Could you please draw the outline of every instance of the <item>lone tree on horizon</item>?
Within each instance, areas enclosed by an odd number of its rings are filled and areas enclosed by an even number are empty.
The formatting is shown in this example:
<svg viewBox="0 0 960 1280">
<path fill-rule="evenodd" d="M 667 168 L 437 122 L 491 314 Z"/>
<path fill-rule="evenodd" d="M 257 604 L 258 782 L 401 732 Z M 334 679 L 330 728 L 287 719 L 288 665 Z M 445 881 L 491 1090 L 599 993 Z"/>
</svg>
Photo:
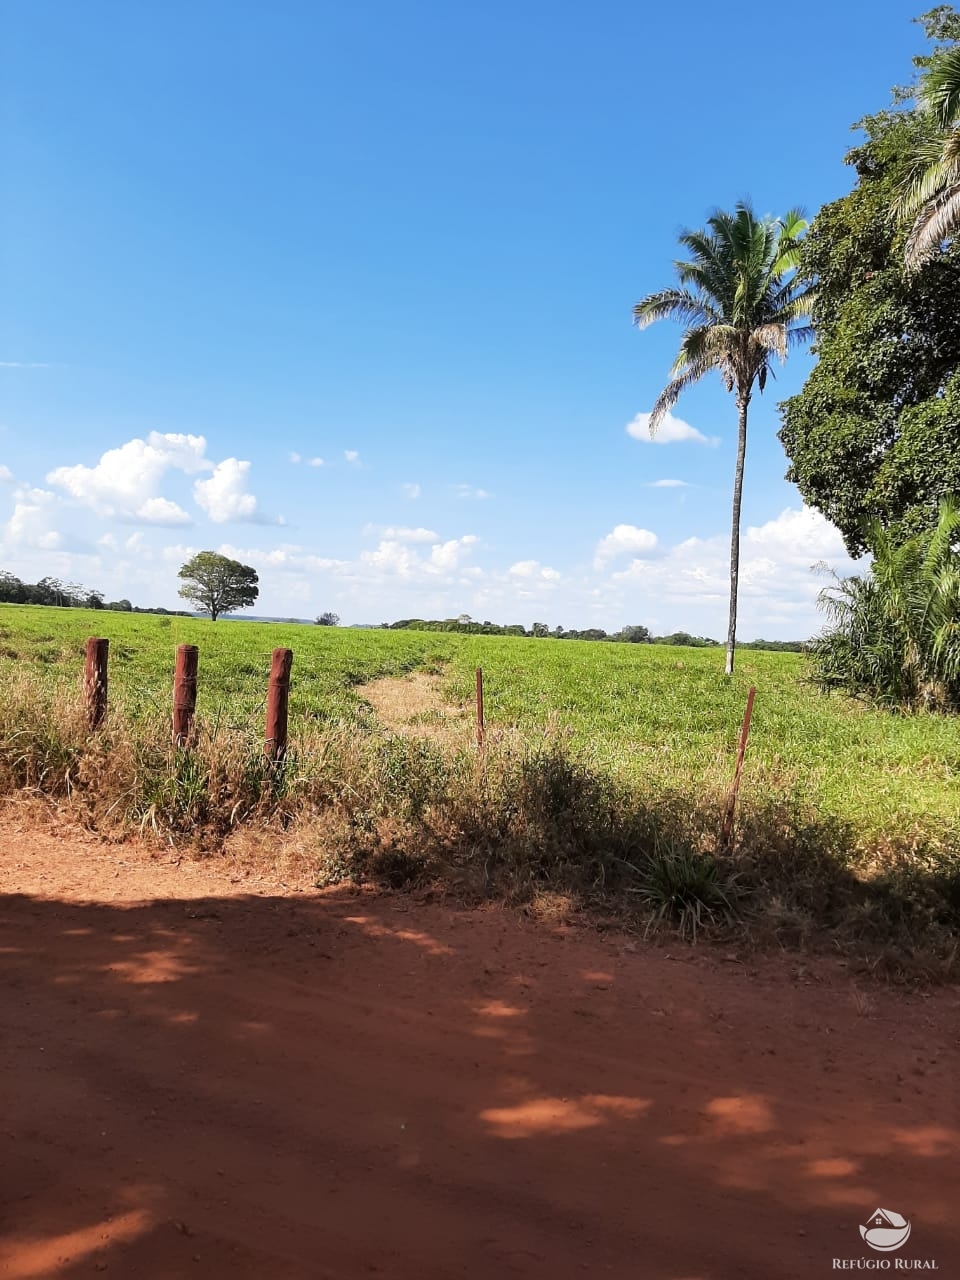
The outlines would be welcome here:
<svg viewBox="0 0 960 1280">
<path fill-rule="evenodd" d="M 730 597 L 725 672 L 733 674 L 736 641 L 741 505 L 749 405 L 755 384 L 763 392 L 774 354 L 784 361 L 789 347 L 811 337 L 810 327 L 798 323 L 810 315 L 812 292 L 797 276 L 801 239 L 807 225 L 799 210 L 791 210 L 783 219 L 757 218 L 749 204 L 740 201 L 733 212 L 715 211 L 704 229 L 680 233 L 679 242 L 690 258 L 674 262 L 680 285 L 648 295 L 634 306 L 634 322 L 641 328 L 664 318 L 687 324 L 668 384 L 654 404 L 649 423 L 651 436 L 685 389 L 713 370 L 719 372 L 727 392 L 735 393 L 738 415 L 738 444 L 733 496 L 730 568 Z"/>
<path fill-rule="evenodd" d="M 252 606 L 259 596 L 258 575 L 254 569 L 213 551 L 201 551 L 183 564 L 177 575 L 185 583 L 179 590 L 179 595 L 197 605 L 211 616 L 214 623 L 220 615 Z"/>
</svg>

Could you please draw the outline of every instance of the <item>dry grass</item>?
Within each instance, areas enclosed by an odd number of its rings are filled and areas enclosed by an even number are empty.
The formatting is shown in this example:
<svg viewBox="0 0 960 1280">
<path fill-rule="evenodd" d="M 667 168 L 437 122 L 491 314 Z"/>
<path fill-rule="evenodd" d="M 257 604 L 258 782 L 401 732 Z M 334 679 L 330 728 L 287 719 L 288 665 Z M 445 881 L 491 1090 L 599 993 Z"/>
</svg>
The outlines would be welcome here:
<svg viewBox="0 0 960 1280">
<path fill-rule="evenodd" d="M 201 723 L 189 750 L 172 747 L 166 714 L 132 716 L 116 701 L 102 730 L 89 734 L 78 705 L 30 679 L 29 673 L 9 681 L 0 710 L 0 794 L 55 803 L 90 829 L 119 836 L 134 832 L 263 867 L 295 887 L 370 881 L 399 888 L 436 883 L 465 900 L 497 899 L 525 905 L 538 916 L 563 919 L 577 911 L 598 911 L 635 925 L 742 939 L 751 943 L 839 949 L 873 974 L 947 980 L 960 973 L 955 937 L 960 918 L 960 881 L 954 859 L 916 825 L 882 846 L 862 847 L 854 827 L 789 797 L 745 794 L 734 849 L 721 855 L 716 844 L 726 787 L 719 781 L 691 786 L 618 776 L 573 751 L 566 735 L 501 731 L 479 756 L 468 732 L 421 733 L 417 718 L 444 706 L 435 681 L 419 676 L 407 688 L 375 693 L 380 707 L 394 706 L 403 731 L 397 733 L 370 716 L 302 728 L 293 736 L 287 761 L 277 770 L 263 756 L 259 736 L 219 720 Z"/>
<path fill-rule="evenodd" d="M 465 748 L 475 741 L 475 714 L 473 708 L 455 703 L 446 694 L 446 679 L 442 676 L 424 671 L 417 671 L 402 677 L 385 677 L 361 685 L 357 692 L 372 708 L 381 724 L 395 732 L 430 740 L 447 748 Z"/>
</svg>

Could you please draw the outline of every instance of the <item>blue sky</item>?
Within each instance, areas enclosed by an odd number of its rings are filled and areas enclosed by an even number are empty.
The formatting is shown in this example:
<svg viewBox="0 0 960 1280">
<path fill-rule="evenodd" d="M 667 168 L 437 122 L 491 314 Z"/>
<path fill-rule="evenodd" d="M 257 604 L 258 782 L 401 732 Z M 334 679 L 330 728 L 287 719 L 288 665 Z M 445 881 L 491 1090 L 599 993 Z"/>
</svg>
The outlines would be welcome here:
<svg viewBox="0 0 960 1280">
<path fill-rule="evenodd" d="M 682 9 L 633 3 L 337 3 L 58 3 L 38 0 L 8 10 L 1 65 L 5 187 L 0 205 L 0 565 L 31 579 L 51 572 L 145 604 L 177 605 L 177 567 L 191 550 L 216 547 L 256 565 L 261 575 L 260 613 L 309 616 L 328 608 L 355 622 L 468 613 L 478 618 L 613 628 L 629 623 L 723 635 L 735 410 L 716 379 L 684 397 L 675 415 L 702 437 L 651 444 L 626 432 L 661 390 L 679 336 L 676 327 L 631 328 L 632 303 L 670 280 L 677 231 L 746 196 L 762 214 L 802 204 L 810 213 L 851 186 L 842 159 L 856 118 L 886 105 L 923 43 L 912 3 L 814 0 L 761 21 L 730 22 L 730 9 L 694 0 Z M 775 403 L 801 386 L 810 357 L 797 356 L 753 407 L 744 506 L 743 636 L 806 636 L 816 627 L 814 561 L 848 569 L 839 538 L 785 482 Z"/>
</svg>

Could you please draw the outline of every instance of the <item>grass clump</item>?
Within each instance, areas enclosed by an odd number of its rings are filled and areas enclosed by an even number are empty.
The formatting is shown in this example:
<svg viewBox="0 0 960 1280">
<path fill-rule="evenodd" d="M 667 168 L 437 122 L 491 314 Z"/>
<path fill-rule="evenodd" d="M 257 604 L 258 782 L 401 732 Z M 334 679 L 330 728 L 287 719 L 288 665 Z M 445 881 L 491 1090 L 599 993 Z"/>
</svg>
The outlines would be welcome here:
<svg viewBox="0 0 960 1280">
<path fill-rule="evenodd" d="M 637 885 L 632 891 L 651 913 L 650 924 L 673 923 L 682 937 L 694 942 L 705 925 L 732 924 L 737 915 L 737 904 L 743 893 L 740 874 L 714 856 L 681 843 L 672 842 L 652 850 L 642 867 L 637 869 Z"/>
</svg>

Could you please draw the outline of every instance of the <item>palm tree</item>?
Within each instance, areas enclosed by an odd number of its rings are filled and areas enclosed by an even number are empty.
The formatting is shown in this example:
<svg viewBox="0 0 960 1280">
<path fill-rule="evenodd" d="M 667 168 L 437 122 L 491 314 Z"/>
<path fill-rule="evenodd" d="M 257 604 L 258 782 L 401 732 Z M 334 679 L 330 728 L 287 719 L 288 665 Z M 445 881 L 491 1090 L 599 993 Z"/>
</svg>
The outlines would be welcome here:
<svg viewBox="0 0 960 1280">
<path fill-rule="evenodd" d="M 717 211 L 702 230 L 683 232 L 678 239 L 690 258 L 674 263 L 680 284 L 649 295 L 634 306 L 634 322 L 641 328 L 664 318 L 687 324 L 671 374 L 671 380 L 655 402 L 650 419 L 651 435 L 685 390 L 713 369 L 718 371 L 728 392 L 735 393 L 738 413 L 738 447 L 734 484 L 730 568 L 730 599 L 725 674 L 733 675 L 736 635 L 741 503 L 749 405 L 755 384 L 763 392 L 774 354 L 784 361 L 789 347 L 810 337 L 810 327 L 799 323 L 810 314 L 812 291 L 797 277 L 800 239 L 807 225 L 798 209 L 781 219 L 757 218 L 748 204 L 740 202 L 732 213 Z"/>
<path fill-rule="evenodd" d="M 867 576 L 841 579 L 821 594 L 820 605 L 834 624 L 813 645 L 816 676 L 823 689 L 838 688 L 896 706 L 942 710 L 960 710 L 960 556 L 955 549 L 960 531 L 960 506 L 953 497 L 941 499 L 937 526 L 898 543 L 878 521 L 870 526 L 867 536 L 873 558 Z"/>
<path fill-rule="evenodd" d="M 895 212 L 913 223 L 905 247 L 905 257 L 908 270 L 915 270 L 934 257 L 943 242 L 951 238 L 960 228 L 960 45 L 943 51 L 934 58 L 921 79 L 916 95 L 927 125 L 926 136 L 918 146 L 906 179 L 902 185 Z"/>
</svg>

